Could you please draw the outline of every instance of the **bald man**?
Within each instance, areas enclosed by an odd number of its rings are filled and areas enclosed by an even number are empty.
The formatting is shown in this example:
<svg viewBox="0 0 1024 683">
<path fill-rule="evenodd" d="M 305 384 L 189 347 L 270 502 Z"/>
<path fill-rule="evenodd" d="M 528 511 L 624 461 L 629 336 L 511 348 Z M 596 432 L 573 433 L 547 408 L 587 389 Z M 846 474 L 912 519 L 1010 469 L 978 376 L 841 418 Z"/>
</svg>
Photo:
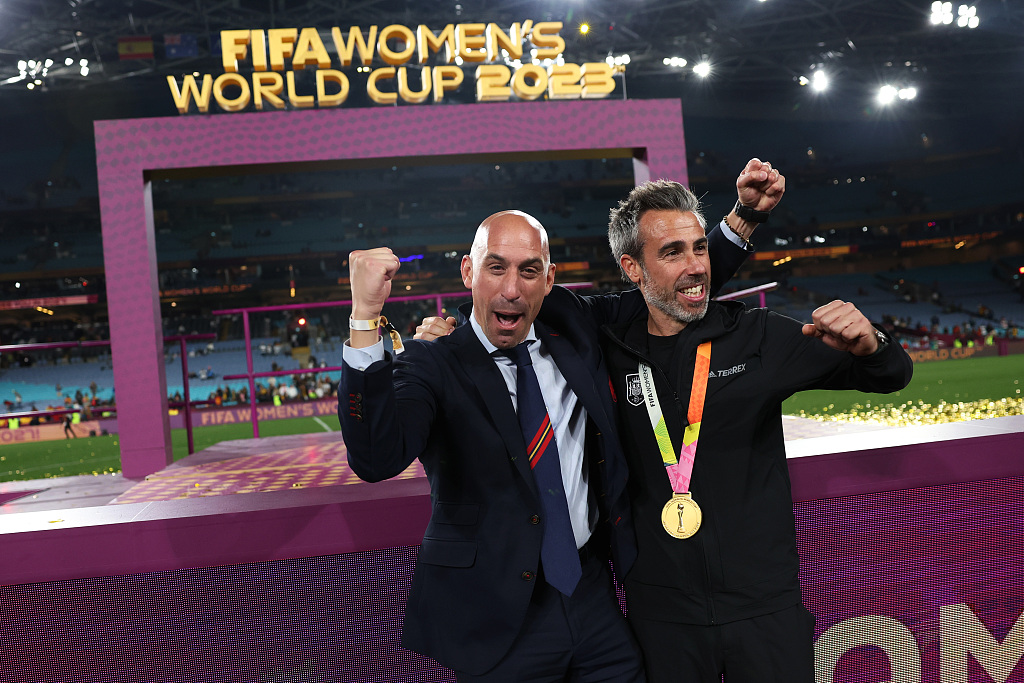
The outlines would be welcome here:
<svg viewBox="0 0 1024 683">
<path fill-rule="evenodd" d="M 464 312 L 470 322 L 436 343 L 410 341 L 397 359 L 385 354 L 374 322 L 385 302 L 400 261 L 387 247 L 351 253 L 352 333 L 346 349 L 339 412 L 351 468 L 366 481 L 395 477 L 419 457 L 431 483 L 433 511 L 418 557 L 403 630 L 402 645 L 432 657 L 455 672 L 459 681 L 644 681 L 638 650 L 617 605 L 607 562 L 610 547 L 618 562 L 626 562 L 606 527 L 628 521 L 628 507 L 621 498 L 626 479 L 602 362 L 596 344 L 580 348 L 573 337 L 534 322 L 555 280 L 545 230 L 534 218 L 519 212 L 502 212 L 484 220 L 461 267 L 464 283 L 472 292 L 472 307 Z M 519 365 L 532 367 L 543 399 L 544 427 L 533 449 L 516 412 L 525 408 L 525 389 L 518 391 L 517 364 L 505 353 L 523 345 Z M 531 460 L 549 461 L 562 476 L 562 490 L 535 475 Z M 557 536 L 561 544 L 551 561 L 542 551 L 544 535 Z M 555 563 L 569 564 L 568 579 L 553 580 Z"/>
</svg>

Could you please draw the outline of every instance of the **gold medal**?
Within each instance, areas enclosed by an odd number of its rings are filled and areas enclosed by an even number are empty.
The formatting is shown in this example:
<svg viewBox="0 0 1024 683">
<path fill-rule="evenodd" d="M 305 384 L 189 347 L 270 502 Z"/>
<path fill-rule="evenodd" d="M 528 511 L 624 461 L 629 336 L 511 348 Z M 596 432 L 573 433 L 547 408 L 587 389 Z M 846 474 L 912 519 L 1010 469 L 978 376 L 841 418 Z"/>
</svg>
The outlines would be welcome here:
<svg viewBox="0 0 1024 683">
<path fill-rule="evenodd" d="M 666 532 L 675 538 L 684 539 L 691 537 L 700 529 L 702 514 L 698 505 L 692 498 L 690 493 L 675 493 L 663 508 L 661 517 L 663 526 Z"/>
</svg>

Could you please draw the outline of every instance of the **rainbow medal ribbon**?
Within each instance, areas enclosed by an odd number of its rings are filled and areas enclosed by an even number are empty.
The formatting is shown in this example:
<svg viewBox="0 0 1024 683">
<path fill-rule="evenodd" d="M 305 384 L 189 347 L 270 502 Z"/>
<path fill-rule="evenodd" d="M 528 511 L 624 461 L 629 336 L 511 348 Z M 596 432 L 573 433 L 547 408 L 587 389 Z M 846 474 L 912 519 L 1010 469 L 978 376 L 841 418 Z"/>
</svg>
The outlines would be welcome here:
<svg viewBox="0 0 1024 683">
<path fill-rule="evenodd" d="M 710 365 L 711 342 L 707 341 L 698 346 L 687 416 L 689 424 L 685 428 L 682 447 L 676 456 L 658 398 L 650 367 L 641 362 L 639 368 L 647 409 L 658 446 L 674 494 L 662 509 L 661 519 L 665 531 L 674 538 L 685 539 L 691 537 L 699 530 L 702 519 L 701 509 L 688 491 L 695 458 L 707 387 Z"/>
</svg>

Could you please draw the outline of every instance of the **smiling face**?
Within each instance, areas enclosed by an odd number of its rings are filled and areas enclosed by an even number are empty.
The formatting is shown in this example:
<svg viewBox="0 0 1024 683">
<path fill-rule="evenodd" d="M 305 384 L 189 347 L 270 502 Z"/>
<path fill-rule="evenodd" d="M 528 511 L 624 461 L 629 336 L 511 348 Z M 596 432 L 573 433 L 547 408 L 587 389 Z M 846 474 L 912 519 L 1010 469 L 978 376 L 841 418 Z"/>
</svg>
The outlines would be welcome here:
<svg viewBox="0 0 1024 683">
<path fill-rule="evenodd" d="M 514 347 L 524 340 L 554 282 L 554 265 L 550 263 L 546 232 L 539 222 L 527 214 L 515 210 L 492 215 L 483 222 L 478 229 L 470 254 L 462 258 L 461 271 L 465 286 L 472 290 L 473 314 L 489 341 L 497 347 L 503 349 Z"/>
<path fill-rule="evenodd" d="M 642 260 L 625 253 L 619 260 L 625 273 L 641 289 L 649 308 L 649 330 L 653 334 L 665 335 L 677 333 L 689 323 L 701 319 L 706 312 L 709 300 L 710 262 L 704 229 L 693 213 L 674 210 L 648 210 L 640 217 L 638 228 L 642 249 Z"/>
</svg>

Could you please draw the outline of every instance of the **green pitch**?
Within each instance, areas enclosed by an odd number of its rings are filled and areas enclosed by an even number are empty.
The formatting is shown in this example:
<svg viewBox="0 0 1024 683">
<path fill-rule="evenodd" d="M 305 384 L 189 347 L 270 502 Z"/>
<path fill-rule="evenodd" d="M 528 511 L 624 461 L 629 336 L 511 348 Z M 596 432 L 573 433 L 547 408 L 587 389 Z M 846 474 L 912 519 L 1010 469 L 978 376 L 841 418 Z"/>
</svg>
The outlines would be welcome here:
<svg viewBox="0 0 1024 683">
<path fill-rule="evenodd" d="M 798 393 L 783 403 L 783 413 L 789 415 L 800 414 L 801 409 L 807 416 L 846 412 L 856 405 L 863 406 L 869 404 L 874 407 L 887 405 L 898 406 L 919 401 L 932 404 L 1013 398 L 1021 399 L 1024 395 L 1024 354 L 997 357 L 976 358 L 915 364 L 913 379 L 906 389 L 892 394 L 868 394 L 851 391 L 809 391 Z"/>
<path fill-rule="evenodd" d="M 973 401 L 984 399 L 1021 398 L 1024 387 L 1024 355 L 1008 356 L 915 364 L 913 380 L 905 390 L 889 395 L 834 391 L 817 391 L 803 392 L 787 400 L 783 406 L 784 414 L 824 415 L 849 411 L 854 405 L 893 406 L 923 401 L 927 403 Z M 117 435 L 90 437 L 67 440 L 0 446 L 0 482 L 88 474 L 101 474 L 120 471 L 120 456 Z M 320 418 L 301 418 L 260 422 L 260 436 L 275 436 L 316 432 L 338 429 L 337 419 L 331 415 Z M 250 423 L 197 427 L 193 433 L 196 452 L 221 441 L 249 438 L 252 432 Z M 187 455 L 186 432 L 182 429 L 171 431 L 175 461 Z"/>
</svg>

